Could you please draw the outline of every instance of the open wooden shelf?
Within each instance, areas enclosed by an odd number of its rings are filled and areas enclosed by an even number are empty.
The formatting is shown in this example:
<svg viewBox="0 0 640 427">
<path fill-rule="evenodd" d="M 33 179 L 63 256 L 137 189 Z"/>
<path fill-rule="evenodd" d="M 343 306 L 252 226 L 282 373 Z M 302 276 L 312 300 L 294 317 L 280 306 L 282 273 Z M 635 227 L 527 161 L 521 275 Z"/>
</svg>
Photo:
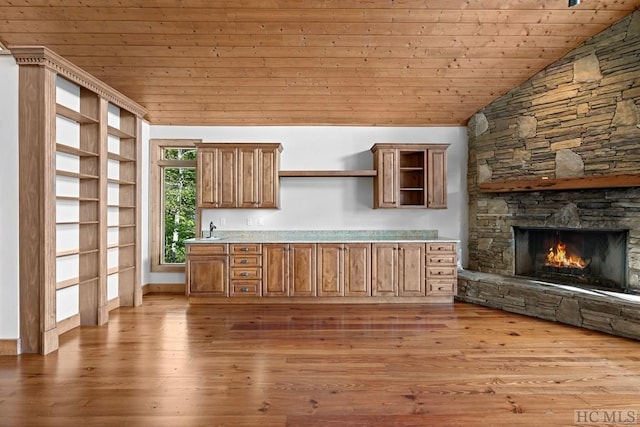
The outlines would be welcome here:
<svg viewBox="0 0 640 427">
<path fill-rule="evenodd" d="M 56 173 L 57 175 L 62 176 L 81 179 L 91 179 L 96 180 L 100 178 L 96 175 L 92 175 L 67 171 L 61 170 L 57 170 Z"/>
<path fill-rule="evenodd" d="M 535 191 L 553 191 L 603 188 L 610 188 L 633 187 L 640 186 L 640 173 L 634 174 L 624 174 L 578 177 L 547 179 L 539 178 L 503 181 L 479 184 L 479 192 L 488 193 L 528 192 Z"/>
<path fill-rule="evenodd" d="M 60 104 L 56 104 L 56 114 L 62 117 L 84 124 L 96 124 L 100 122 L 98 120 L 85 114 L 79 112 Z"/>
<path fill-rule="evenodd" d="M 132 139 L 136 136 L 126 132 L 125 132 L 117 128 L 112 126 L 108 126 L 108 134 L 122 138 L 128 139 Z"/>
<path fill-rule="evenodd" d="M 373 177 L 377 176 L 377 172 L 374 170 L 290 170 L 288 171 L 279 171 L 279 177 Z"/>
<path fill-rule="evenodd" d="M 74 155 L 81 157 L 98 157 L 100 154 L 85 150 L 84 150 L 67 145 L 63 143 L 56 143 L 56 151 L 59 152 Z"/>
<path fill-rule="evenodd" d="M 107 157 L 112 160 L 117 160 L 121 162 L 135 162 L 135 159 L 132 159 L 130 158 L 116 153 L 108 152 Z"/>
</svg>

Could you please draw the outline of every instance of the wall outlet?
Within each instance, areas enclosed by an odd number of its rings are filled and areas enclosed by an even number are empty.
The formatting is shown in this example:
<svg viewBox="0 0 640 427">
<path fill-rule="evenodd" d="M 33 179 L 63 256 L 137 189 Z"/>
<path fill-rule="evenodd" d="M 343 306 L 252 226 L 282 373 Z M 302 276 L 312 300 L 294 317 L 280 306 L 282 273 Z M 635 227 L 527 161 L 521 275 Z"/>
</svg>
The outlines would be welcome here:
<svg viewBox="0 0 640 427">
<path fill-rule="evenodd" d="M 264 226 L 265 222 L 264 224 L 264 218 L 262 217 L 258 217 L 257 221 L 259 226 Z"/>
<path fill-rule="evenodd" d="M 224 218 L 220 218 L 220 225 L 222 226 L 226 225 L 226 218 L 222 217 Z"/>
<path fill-rule="evenodd" d="M 248 217 L 246 222 L 248 226 L 253 226 L 254 224 L 254 219 L 249 217 Z"/>
</svg>

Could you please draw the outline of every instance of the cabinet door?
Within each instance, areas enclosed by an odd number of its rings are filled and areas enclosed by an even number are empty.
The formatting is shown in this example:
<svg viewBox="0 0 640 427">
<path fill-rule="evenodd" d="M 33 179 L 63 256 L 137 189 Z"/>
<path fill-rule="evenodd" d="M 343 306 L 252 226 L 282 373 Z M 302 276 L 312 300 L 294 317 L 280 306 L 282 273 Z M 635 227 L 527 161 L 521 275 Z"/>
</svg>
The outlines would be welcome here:
<svg viewBox="0 0 640 427">
<path fill-rule="evenodd" d="M 397 278 L 398 256 L 397 244 L 377 243 L 372 245 L 372 296 L 392 296 L 397 295 Z"/>
<path fill-rule="evenodd" d="M 316 296 L 316 244 L 289 244 L 289 294 L 292 296 Z"/>
<path fill-rule="evenodd" d="M 446 155 L 446 151 L 443 149 L 429 149 L 428 154 L 428 202 L 427 206 L 430 208 L 447 208 L 447 178 Z"/>
<path fill-rule="evenodd" d="M 425 296 L 425 244 L 399 244 L 398 249 L 398 295 L 403 296 Z"/>
<path fill-rule="evenodd" d="M 254 208 L 258 206 L 259 202 L 259 150 L 255 148 L 238 148 L 238 207 L 245 208 Z"/>
<path fill-rule="evenodd" d="M 374 208 L 392 208 L 397 206 L 398 183 L 397 160 L 397 150 L 393 149 L 381 149 L 376 152 L 376 167 L 378 175 L 375 180 Z"/>
<path fill-rule="evenodd" d="M 341 296 L 344 292 L 344 245 L 340 244 L 317 244 L 317 272 L 318 296 Z"/>
<path fill-rule="evenodd" d="M 263 281 L 263 296 L 288 296 L 289 290 L 289 244 L 263 244 L 262 251 Z"/>
<path fill-rule="evenodd" d="M 231 147 L 227 148 L 218 148 L 218 159 L 216 164 L 217 168 L 216 174 L 217 182 L 217 188 L 219 203 L 219 207 L 224 208 L 232 208 L 236 206 L 237 173 L 236 168 L 236 149 Z"/>
<path fill-rule="evenodd" d="M 216 172 L 217 150 L 207 150 L 199 149 L 197 155 L 197 185 L 198 189 L 197 194 L 197 206 L 204 208 L 214 208 L 219 206 L 218 194 L 216 194 Z"/>
<path fill-rule="evenodd" d="M 279 179 L 278 175 L 279 165 L 279 152 L 277 148 L 262 148 L 258 150 L 258 162 L 259 166 L 258 181 L 258 206 L 262 208 L 279 208 Z"/>
<path fill-rule="evenodd" d="M 236 173 L 235 149 L 231 148 L 199 148 L 197 158 L 197 174 L 198 182 L 197 201 L 198 207 L 205 208 L 224 208 L 235 207 Z"/>
<path fill-rule="evenodd" d="M 228 256 L 189 256 L 187 262 L 186 278 L 189 295 L 208 296 L 228 296 Z"/>
<path fill-rule="evenodd" d="M 346 244 L 344 252 L 344 296 L 371 296 L 371 244 Z"/>
</svg>

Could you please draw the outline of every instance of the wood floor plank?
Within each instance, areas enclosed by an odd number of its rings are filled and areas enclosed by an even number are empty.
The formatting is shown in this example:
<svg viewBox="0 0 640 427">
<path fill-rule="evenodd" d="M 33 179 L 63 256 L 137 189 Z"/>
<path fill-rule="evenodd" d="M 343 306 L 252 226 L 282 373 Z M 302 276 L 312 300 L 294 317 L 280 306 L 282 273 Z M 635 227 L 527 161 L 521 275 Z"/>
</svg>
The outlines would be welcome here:
<svg viewBox="0 0 640 427">
<path fill-rule="evenodd" d="M 398 305 L 249 306 L 189 305 L 183 296 L 147 294 L 142 307 L 112 310 L 108 326 L 77 328 L 61 336 L 59 351 L 46 356 L 28 355 L 0 357 L 0 426 L 78 425 L 229 426 L 487 426 L 574 425 L 574 410 L 616 409 L 640 411 L 640 342 L 463 303 L 442 306 Z"/>
</svg>

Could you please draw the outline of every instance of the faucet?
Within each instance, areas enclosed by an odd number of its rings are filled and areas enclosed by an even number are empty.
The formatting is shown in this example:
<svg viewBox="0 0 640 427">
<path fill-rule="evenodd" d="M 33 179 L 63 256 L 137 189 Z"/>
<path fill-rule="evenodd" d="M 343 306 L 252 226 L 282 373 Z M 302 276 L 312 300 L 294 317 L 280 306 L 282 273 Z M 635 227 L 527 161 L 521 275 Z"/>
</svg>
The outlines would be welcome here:
<svg viewBox="0 0 640 427">
<path fill-rule="evenodd" d="M 214 224 L 212 220 L 209 225 L 209 232 L 210 238 L 214 229 L 215 230 L 217 228 Z"/>
</svg>

